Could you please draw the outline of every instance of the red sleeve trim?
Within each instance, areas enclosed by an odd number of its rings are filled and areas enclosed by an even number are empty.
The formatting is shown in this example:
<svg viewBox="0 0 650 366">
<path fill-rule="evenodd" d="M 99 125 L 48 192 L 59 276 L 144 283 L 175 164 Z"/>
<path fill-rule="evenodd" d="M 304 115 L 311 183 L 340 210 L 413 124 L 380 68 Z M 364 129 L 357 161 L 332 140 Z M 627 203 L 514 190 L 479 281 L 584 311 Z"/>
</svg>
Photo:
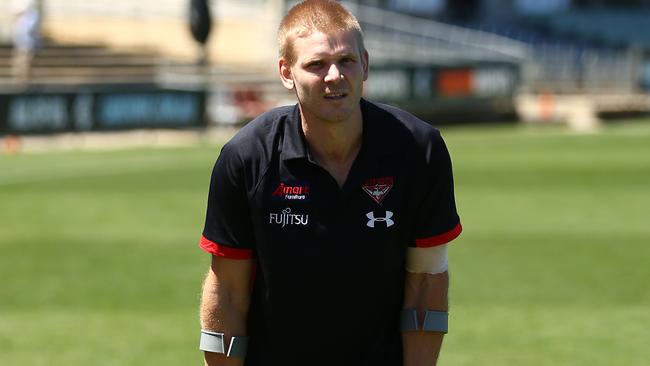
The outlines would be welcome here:
<svg viewBox="0 0 650 366">
<path fill-rule="evenodd" d="M 203 236 L 202 236 L 198 246 L 205 251 L 214 255 L 231 259 L 249 259 L 253 258 L 253 251 L 250 249 L 243 249 L 228 247 L 211 241 Z"/>
<path fill-rule="evenodd" d="M 448 243 L 458 237 L 462 231 L 462 226 L 459 222 L 453 229 L 445 233 L 438 235 L 426 238 L 416 239 L 416 247 L 432 247 Z"/>
</svg>

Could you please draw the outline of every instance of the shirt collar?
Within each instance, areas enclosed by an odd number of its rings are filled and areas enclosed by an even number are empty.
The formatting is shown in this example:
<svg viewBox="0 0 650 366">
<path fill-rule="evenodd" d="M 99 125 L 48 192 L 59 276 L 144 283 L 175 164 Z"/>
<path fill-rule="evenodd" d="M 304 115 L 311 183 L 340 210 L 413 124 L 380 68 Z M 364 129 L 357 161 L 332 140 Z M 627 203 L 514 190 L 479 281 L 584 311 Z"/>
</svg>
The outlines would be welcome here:
<svg viewBox="0 0 650 366">
<path fill-rule="evenodd" d="M 378 107 L 362 98 L 360 102 L 361 106 L 363 123 L 362 142 L 362 152 L 376 157 L 389 155 L 395 150 L 391 148 L 390 139 L 390 134 L 386 119 L 389 114 Z M 297 103 L 291 112 L 287 117 L 284 126 L 284 136 L 282 146 L 281 158 L 284 160 L 299 159 L 310 159 L 311 157 L 306 139 L 302 130 L 300 109 Z"/>
<path fill-rule="evenodd" d="M 286 118 L 284 125 L 284 135 L 283 139 L 281 157 L 283 160 L 287 160 L 305 158 L 309 158 L 309 153 L 305 136 L 302 130 L 300 110 L 298 104 L 296 104 L 290 114 Z"/>
<path fill-rule="evenodd" d="M 395 151 L 393 142 L 391 144 L 391 129 L 388 127 L 395 121 L 392 121 L 396 118 L 376 105 L 364 99 L 361 99 L 361 106 L 363 118 L 362 152 L 375 157 L 380 157 L 390 155 Z"/>
</svg>

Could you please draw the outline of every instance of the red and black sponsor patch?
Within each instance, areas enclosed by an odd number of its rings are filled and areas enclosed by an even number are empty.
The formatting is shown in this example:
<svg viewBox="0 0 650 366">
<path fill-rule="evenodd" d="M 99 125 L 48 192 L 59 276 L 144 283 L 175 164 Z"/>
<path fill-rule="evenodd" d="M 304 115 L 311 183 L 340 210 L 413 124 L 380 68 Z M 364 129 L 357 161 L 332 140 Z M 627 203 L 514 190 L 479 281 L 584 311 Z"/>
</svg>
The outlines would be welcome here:
<svg viewBox="0 0 650 366">
<path fill-rule="evenodd" d="M 393 176 L 387 177 L 375 178 L 369 179 L 362 184 L 362 188 L 376 203 L 381 205 L 382 202 L 392 188 L 393 186 Z"/>
<path fill-rule="evenodd" d="M 309 185 L 304 184 L 279 182 L 279 184 L 272 194 L 272 197 L 277 199 L 292 200 L 305 200 L 309 199 L 310 191 Z"/>
</svg>

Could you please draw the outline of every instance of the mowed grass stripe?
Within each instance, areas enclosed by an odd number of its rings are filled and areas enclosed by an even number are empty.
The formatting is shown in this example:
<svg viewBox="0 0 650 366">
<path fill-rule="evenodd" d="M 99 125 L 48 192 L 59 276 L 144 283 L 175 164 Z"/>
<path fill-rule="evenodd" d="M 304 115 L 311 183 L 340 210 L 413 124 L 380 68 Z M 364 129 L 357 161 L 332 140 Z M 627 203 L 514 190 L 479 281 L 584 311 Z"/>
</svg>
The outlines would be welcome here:
<svg viewBox="0 0 650 366">
<path fill-rule="evenodd" d="M 188 159 L 187 153 L 194 154 L 198 151 L 192 149 L 161 149 L 157 150 L 141 150 L 137 153 L 130 151 L 96 152 L 73 153 L 67 152 L 56 152 L 49 154 L 29 154 L 13 156 L 0 156 L 0 166 L 3 170 L 0 176 L 0 187 L 7 185 L 48 182 L 65 179 L 91 177 L 108 177 L 121 174 L 168 171 L 171 165 L 176 169 L 197 169 L 197 161 L 203 166 L 204 160 L 197 160 L 195 156 Z"/>
</svg>

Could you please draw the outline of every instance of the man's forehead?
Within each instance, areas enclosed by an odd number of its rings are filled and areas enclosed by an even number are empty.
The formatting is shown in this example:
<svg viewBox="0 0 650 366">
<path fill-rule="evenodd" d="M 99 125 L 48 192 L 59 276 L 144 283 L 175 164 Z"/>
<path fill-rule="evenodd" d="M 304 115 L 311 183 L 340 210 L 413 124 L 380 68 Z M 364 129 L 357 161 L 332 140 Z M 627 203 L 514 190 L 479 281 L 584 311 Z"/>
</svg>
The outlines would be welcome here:
<svg viewBox="0 0 650 366">
<path fill-rule="evenodd" d="M 350 31 L 346 32 L 342 32 L 325 33 L 318 31 L 314 31 L 310 33 L 302 35 L 294 39 L 294 49 L 298 57 L 304 57 L 325 56 L 335 54 L 357 54 L 359 51 L 359 43 L 354 33 Z"/>
</svg>

